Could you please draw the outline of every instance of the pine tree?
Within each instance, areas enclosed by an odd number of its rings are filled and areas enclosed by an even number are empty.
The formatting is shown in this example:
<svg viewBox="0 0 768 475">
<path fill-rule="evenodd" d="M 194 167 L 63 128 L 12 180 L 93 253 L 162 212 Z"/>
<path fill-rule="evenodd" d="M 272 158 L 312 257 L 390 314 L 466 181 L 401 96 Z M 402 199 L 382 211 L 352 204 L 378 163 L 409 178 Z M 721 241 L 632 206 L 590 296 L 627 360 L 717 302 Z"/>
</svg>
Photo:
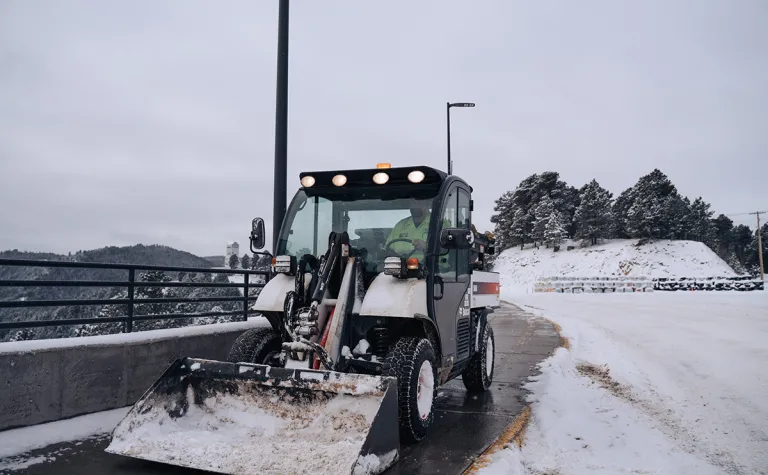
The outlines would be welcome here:
<svg viewBox="0 0 768 475">
<path fill-rule="evenodd" d="M 522 208 L 518 208 L 515 212 L 511 227 L 511 239 L 510 244 L 520 244 L 522 250 L 523 249 L 527 236 L 527 223 L 528 219 L 527 215 Z"/>
<path fill-rule="evenodd" d="M 611 227 L 611 236 L 620 239 L 627 239 L 631 237 L 628 228 L 628 220 L 629 210 L 634 200 L 634 188 L 630 187 L 620 194 L 614 203 L 612 209 L 613 221 Z"/>
<path fill-rule="evenodd" d="M 498 253 L 512 246 L 513 241 L 512 234 L 512 224 L 514 216 L 513 192 L 509 191 L 496 200 L 494 208 L 494 214 L 491 218 L 491 222 L 495 224 L 494 233 L 496 237 L 496 244 Z"/>
<path fill-rule="evenodd" d="M 731 242 L 733 226 L 733 221 L 725 215 L 721 214 L 713 220 L 713 223 L 715 231 L 715 249 L 717 253 L 722 259 L 727 260 L 731 249 Z"/>
<path fill-rule="evenodd" d="M 752 241 L 753 232 L 748 226 L 741 224 L 734 227 L 732 231 L 732 237 L 731 242 L 733 251 L 738 261 L 742 266 L 746 266 L 747 249 Z"/>
<path fill-rule="evenodd" d="M 689 239 L 692 234 L 693 224 L 690 199 L 686 198 L 682 198 L 676 193 L 666 198 L 664 209 L 664 219 L 667 223 L 667 238 L 680 240 L 685 239 Z"/>
<path fill-rule="evenodd" d="M 251 258 L 247 253 L 242 256 L 242 257 L 240 261 L 241 267 L 244 269 L 249 269 L 251 266 Z"/>
<path fill-rule="evenodd" d="M 237 255 L 235 254 L 231 254 L 229 258 L 229 260 L 228 264 L 231 269 L 235 269 L 238 267 L 239 263 L 239 259 Z"/>
<path fill-rule="evenodd" d="M 568 238 L 561 214 L 557 210 L 553 211 L 548 220 L 545 232 L 545 243 L 547 247 L 551 246 L 555 248 L 555 251 L 559 247 L 563 240 Z"/>
<path fill-rule="evenodd" d="M 26 329 L 17 330 L 10 336 L 9 341 L 12 342 L 33 340 L 37 338 L 36 337 L 33 329 L 25 328 Z"/>
<path fill-rule="evenodd" d="M 544 196 L 535 210 L 534 215 L 534 222 L 532 230 L 532 238 L 534 242 L 543 242 L 547 224 L 552 213 L 555 209 L 552 201 L 548 196 Z"/>
<path fill-rule="evenodd" d="M 745 250 L 745 266 L 748 272 L 755 276 L 759 276 L 759 259 L 758 246 L 757 231 L 755 231 L 752 236 L 752 240 Z M 761 226 L 762 238 L 762 250 L 764 267 L 768 265 L 768 246 L 766 242 L 768 238 L 768 223 L 766 223 Z"/>
<path fill-rule="evenodd" d="M 262 254 L 258 260 L 257 268 L 256 266 L 255 269 L 260 270 L 269 270 L 272 261 L 270 256 L 266 254 Z"/>
<path fill-rule="evenodd" d="M 691 216 L 692 230 L 691 228 L 692 239 L 711 245 L 714 237 L 714 227 L 712 221 L 714 213 L 711 209 L 711 205 L 703 200 L 701 197 L 697 197 L 691 205 Z"/>
<path fill-rule="evenodd" d="M 607 190 L 601 187 L 597 181 L 594 179 L 579 190 L 580 204 L 575 213 L 574 219 L 576 231 L 575 237 L 582 239 L 590 239 L 592 244 L 596 244 L 601 239 L 610 236 L 610 227 L 613 220 L 612 209 L 612 194 Z"/>
<path fill-rule="evenodd" d="M 659 239 L 668 236 L 671 225 L 671 221 L 665 213 L 666 203 L 671 196 L 677 195 L 677 190 L 666 175 L 655 168 L 650 174 L 641 177 L 633 188 L 633 201 L 628 211 L 627 218 L 627 230 L 632 237 L 639 238 Z"/>
</svg>

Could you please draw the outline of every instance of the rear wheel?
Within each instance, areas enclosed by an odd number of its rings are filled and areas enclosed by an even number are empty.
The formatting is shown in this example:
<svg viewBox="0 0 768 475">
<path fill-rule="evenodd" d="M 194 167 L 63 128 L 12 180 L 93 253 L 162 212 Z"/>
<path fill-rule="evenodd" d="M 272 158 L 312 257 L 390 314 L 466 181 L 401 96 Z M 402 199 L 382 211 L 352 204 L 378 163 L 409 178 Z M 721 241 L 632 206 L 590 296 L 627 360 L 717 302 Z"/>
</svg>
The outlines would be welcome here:
<svg viewBox="0 0 768 475">
<path fill-rule="evenodd" d="M 492 328 L 489 323 L 484 323 L 480 338 L 480 343 L 478 351 L 473 355 L 468 365 L 462 373 L 462 380 L 467 390 L 473 392 L 482 392 L 487 390 L 492 383 L 495 363 L 495 342 Z"/>
<path fill-rule="evenodd" d="M 387 354 L 383 366 L 383 375 L 397 377 L 398 385 L 399 422 L 401 439 L 406 443 L 417 442 L 424 438 L 434 419 L 434 401 L 436 396 L 437 382 L 437 366 L 434 351 L 430 342 L 426 339 L 414 337 L 401 337 L 391 347 Z"/>
<path fill-rule="evenodd" d="M 266 364 L 275 365 L 282 348 L 282 340 L 280 335 L 271 328 L 255 328 L 246 331 L 237 338 L 233 344 L 227 357 L 227 361 L 236 363 L 240 362 L 260 364 Z"/>
</svg>

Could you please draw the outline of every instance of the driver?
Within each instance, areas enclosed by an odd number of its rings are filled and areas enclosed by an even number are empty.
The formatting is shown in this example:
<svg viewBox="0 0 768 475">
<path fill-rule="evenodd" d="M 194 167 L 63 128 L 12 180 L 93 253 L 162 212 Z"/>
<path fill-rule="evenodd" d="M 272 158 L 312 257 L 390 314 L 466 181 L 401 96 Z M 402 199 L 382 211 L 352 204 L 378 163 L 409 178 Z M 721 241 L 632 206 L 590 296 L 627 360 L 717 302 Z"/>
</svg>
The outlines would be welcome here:
<svg viewBox="0 0 768 475">
<path fill-rule="evenodd" d="M 430 214 L 429 210 L 430 204 L 430 200 L 415 200 L 410 208 L 410 216 L 401 220 L 395 225 L 386 241 L 385 249 L 389 249 L 399 254 L 416 258 L 423 262 L 429 228 Z M 390 243 L 396 240 L 401 240 L 391 245 Z M 404 239 L 411 242 L 400 241 Z"/>
</svg>

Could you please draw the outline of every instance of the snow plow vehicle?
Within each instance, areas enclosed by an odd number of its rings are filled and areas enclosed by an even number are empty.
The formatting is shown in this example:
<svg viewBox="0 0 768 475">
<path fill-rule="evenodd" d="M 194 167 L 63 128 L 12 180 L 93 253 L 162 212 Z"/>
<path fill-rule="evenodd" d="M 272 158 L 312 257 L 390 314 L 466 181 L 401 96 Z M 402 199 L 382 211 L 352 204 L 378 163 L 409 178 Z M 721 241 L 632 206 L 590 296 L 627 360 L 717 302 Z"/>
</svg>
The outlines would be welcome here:
<svg viewBox="0 0 768 475">
<path fill-rule="evenodd" d="M 432 424 L 438 387 L 460 376 L 468 391 L 488 391 L 494 372 L 494 335 L 487 316 L 500 304 L 499 274 L 485 270 L 485 256 L 493 253 L 493 235 L 478 233 L 472 223 L 472 188 L 460 178 L 429 167 L 400 167 L 379 164 L 373 169 L 300 173 L 300 186 L 284 217 L 272 262 L 272 274 L 251 308 L 268 319 L 270 326 L 250 329 L 236 339 L 225 362 L 186 357 L 175 361 L 133 407 L 116 428 L 107 452 L 225 474 L 381 473 L 399 460 L 401 444 L 422 441 Z M 265 248 L 265 222 L 258 218 L 252 222 L 251 251 Z"/>
</svg>

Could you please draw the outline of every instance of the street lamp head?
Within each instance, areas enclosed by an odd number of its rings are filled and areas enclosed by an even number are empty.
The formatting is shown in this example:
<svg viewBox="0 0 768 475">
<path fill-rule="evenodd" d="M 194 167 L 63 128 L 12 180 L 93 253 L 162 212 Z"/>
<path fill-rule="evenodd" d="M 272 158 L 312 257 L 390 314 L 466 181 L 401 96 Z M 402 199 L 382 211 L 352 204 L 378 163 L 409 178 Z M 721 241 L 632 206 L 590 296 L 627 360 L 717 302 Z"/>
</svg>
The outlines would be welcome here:
<svg viewBox="0 0 768 475">
<path fill-rule="evenodd" d="M 449 104 L 449 107 L 475 107 L 475 103 L 451 103 L 453 104 Z"/>
</svg>

